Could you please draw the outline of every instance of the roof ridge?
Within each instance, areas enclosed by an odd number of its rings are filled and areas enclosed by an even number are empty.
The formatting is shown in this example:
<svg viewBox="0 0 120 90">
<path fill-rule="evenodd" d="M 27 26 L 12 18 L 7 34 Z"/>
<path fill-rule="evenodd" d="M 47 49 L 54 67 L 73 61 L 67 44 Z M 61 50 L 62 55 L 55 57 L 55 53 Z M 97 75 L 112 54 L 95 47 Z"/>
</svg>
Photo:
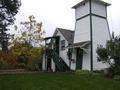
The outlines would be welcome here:
<svg viewBox="0 0 120 90">
<path fill-rule="evenodd" d="M 72 7 L 73 8 L 75 8 L 84 4 L 84 3 L 90 1 L 88 0 L 83 0 L 81 1 Z M 110 6 L 111 4 L 105 1 L 101 0 L 93 0 L 91 1 L 95 1 L 105 4 L 106 6 Z"/>
<path fill-rule="evenodd" d="M 57 28 L 55 29 L 63 30 L 70 31 L 74 32 L 74 30 L 67 29 L 63 28 Z"/>
</svg>

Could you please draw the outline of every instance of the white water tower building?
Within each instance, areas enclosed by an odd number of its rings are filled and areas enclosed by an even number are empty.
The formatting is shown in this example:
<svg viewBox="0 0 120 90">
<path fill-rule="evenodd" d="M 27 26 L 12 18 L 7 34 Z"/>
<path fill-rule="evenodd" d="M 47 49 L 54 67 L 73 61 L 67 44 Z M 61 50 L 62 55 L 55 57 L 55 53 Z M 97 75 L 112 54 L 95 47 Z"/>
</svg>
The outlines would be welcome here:
<svg viewBox="0 0 120 90">
<path fill-rule="evenodd" d="M 97 70 L 102 69 L 107 67 L 106 65 L 100 62 L 98 62 L 97 57 L 96 50 L 99 44 L 105 46 L 107 40 L 110 40 L 110 32 L 107 19 L 107 6 L 111 5 L 105 2 L 100 0 L 84 0 L 82 1 L 73 7 L 75 10 L 75 20 L 76 18 L 75 30 L 73 46 L 74 47 L 73 58 L 74 59 L 76 60 L 76 66 L 78 69 L 93 70 Z M 81 64 L 81 66 L 78 65 Z"/>
</svg>

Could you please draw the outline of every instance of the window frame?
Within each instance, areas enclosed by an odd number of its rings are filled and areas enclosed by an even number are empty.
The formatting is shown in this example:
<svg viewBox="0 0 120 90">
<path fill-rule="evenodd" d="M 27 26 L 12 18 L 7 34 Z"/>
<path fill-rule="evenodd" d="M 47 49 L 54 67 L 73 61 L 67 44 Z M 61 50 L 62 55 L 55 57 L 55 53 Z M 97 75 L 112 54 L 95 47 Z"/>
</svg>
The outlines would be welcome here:
<svg viewBox="0 0 120 90">
<path fill-rule="evenodd" d="M 66 42 L 65 40 L 61 40 L 61 50 L 65 50 L 65 46 Z"/>
</svg>

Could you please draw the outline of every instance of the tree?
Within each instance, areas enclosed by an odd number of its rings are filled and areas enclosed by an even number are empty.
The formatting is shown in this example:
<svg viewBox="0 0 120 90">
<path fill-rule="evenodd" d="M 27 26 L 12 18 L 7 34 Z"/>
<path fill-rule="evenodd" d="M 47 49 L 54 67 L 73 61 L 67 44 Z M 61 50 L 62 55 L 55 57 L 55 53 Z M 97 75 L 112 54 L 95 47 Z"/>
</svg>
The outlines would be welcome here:
<svg viewBox="0 0 120 90">
<path fill-rule="evenodd" d="M 2 25 L 6 25 L 13 24 L 14 20 L 15 20 L 14 16 L 16 15 L 21 4 L 21 0 L 0 0 L 0 22 Z"/>
<path fill-rule="evenodd" d="M 43 53 L 43 49 L 44 47 L 42 45 L 42 41 L 44 40 L 43 38 L 43 34 L 45 33 L 42 28 L 42 24 L 41 22 L 39 23 L 36 21 L 34 16 L 32 14 L 30 17 L 29 15 L 28 21 L 24 21 L 20 23 L 21 27 L 19 29 L 18 26 L 15 25 L 15 27 L 16 33 L 12 35 L 14 37 L 10 40 L 12 41 L 11 44 L 11 49 L 12 51 L 18 58 L 19 63 L 21 63 L 25 65 L 25 67 L 31 67 L 33 64 L 34 63 L 38 61 L 40 61 L 40 60 L 42 57 Z"/>
<path fill-rule="evenodd" d="M 43 36 L 45 32 L 44 30 L 43 32 L 42 26 L 42 22 L 38 23 L 35 19 L 36 18 L 32 15 L 31 14 L 28 18 L 28 21 L 24 21 L 19 24 L 23 27 L 20 29 L 19 30 L 17 26 L 15 26 L 15 29 L 17 32 L 18 33 L 17 36 L 14 36 L 14 40 L 12 41 L 17 41 L 29 44 L 30 45 L 35 46 L 36 44 L 39 45 L 43 45 L 41 43 L 44 39 L 43 40 Z"/>
<path fill-rule="evenodd" d="M 14 15 L 15 16 L 16 15 L 21 4 L 21 1 L 19 0 L 0 0 L 0 40 L 3 52 L 5 50 L 7 50 L 8 41 L 9 37 L 8 39 L 8 34 L 6 33 L 7 29 L 8 31 L 7 26 L 13 24 L 15 19 Z"/>
<path fill-rule="evenodd" d="M 101 46 L 101 45 L 97 48 L 98 60 L 104 62 L 104 63 L 108 63 L 110 66 L 110 68 L 113 74 L 119 74 L 120 76 L 120 36 L 117 36 L 115 37 L 113 32 L 111 40 L 107 41 L 106 47 Z"/>
<path fill-rule="evenodd" d="M 37 62 L 41 62 L 42 57 L 43 53 L 43 47 L 33 47 L 30 45 L 29 47 L 29 45 L 22 42 L 18 42 L 14 43 L 14 44 L 13 48 L 12 46 L 10 50 L 17 58 L 18 66 L 21 67 L 32 68 L 32 64 L 33 65 Z"/>
</svg>

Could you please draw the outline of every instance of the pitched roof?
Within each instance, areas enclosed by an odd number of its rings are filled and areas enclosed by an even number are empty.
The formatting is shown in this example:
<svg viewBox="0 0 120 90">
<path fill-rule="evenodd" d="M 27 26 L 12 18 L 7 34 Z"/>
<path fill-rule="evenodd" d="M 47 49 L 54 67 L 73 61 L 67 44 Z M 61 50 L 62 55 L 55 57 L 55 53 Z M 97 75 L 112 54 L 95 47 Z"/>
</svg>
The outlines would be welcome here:
<svg viewBox="0 0 120 90">
<path fill-rule="evenodd" d="M 90 1 L 88 0 L 83 0 L 71 8 L 77 8 L 79 6 L 83 5 L 84 3 Z M 93 1 L 101 3 L 107 6 L 112 5 L 102 0 L 91 0 Z"/>
<path fill-rule="evenodd" d="M 66 29 L 58 28 L 55 29 L 58 30 L 59 30 L 64 37 L 68 42 L 69 43 L 73 44 L 71 43 L 73 43 L 74 35 L 74 31 Z"/>
</svg>

